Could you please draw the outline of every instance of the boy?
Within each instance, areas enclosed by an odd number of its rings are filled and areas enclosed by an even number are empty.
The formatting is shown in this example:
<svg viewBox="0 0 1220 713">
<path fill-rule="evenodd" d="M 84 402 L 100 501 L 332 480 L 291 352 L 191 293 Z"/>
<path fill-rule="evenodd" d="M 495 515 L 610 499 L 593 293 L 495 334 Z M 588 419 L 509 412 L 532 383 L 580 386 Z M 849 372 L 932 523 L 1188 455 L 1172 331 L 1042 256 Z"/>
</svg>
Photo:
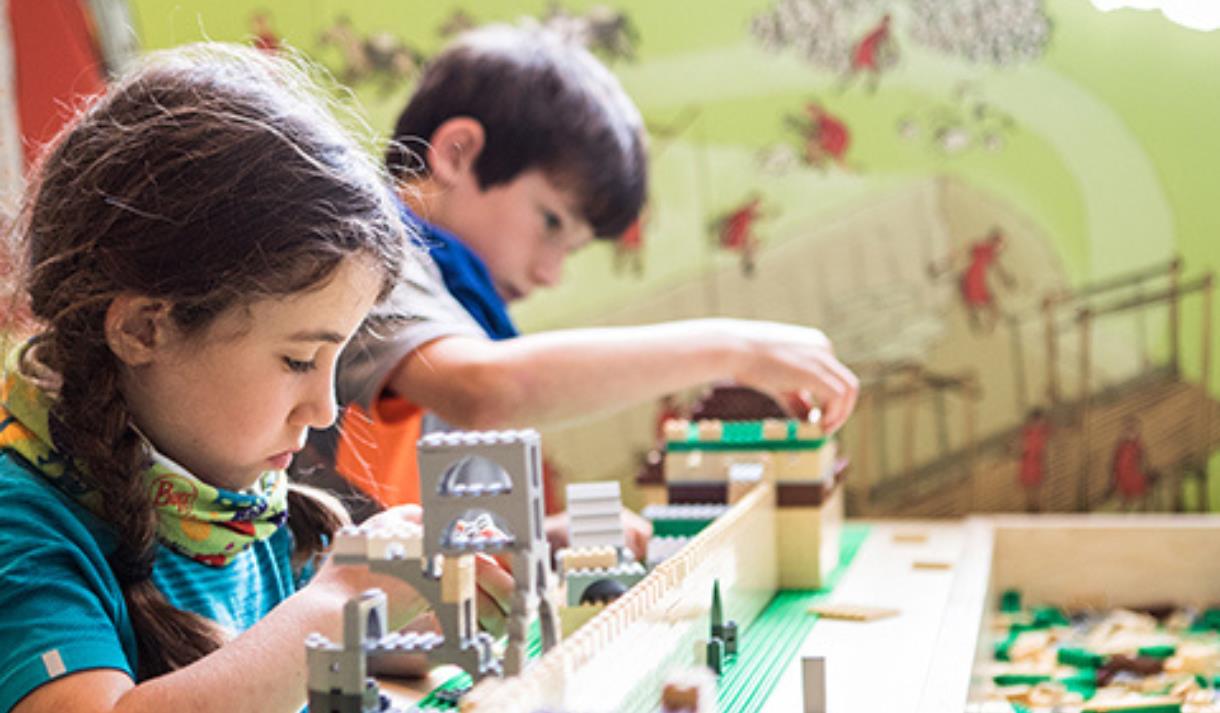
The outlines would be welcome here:
<svg viewBox="0 0 1220 713">
<path fill-rule="evenodd" d="M 709 319 L 637 327 L 569 330 L 519 337 L 506 305 L 560 281 L 565 258 L 592 240 L 620 235 L 638 217 L 646 192 L 646 158 L 641 117 L 610 72 L 582 48 L 566 44 L 544 30 L 498 26 L 468 32 L 431 62 L 398 121 L 386 160 L 405 206 L 403 218 L 421 234 L 433 260 L 413 267 L 387 305 L 370 319 L 368 332 L 346 352 L 338 377 L 339 402 L 347 404 L 340 433 L 322 434 L 312 446 L 333 480 L 334 473 L 382 505 L 419 501 L 414 445 L 420 434 L 437 428 L 494 429 L 539 425 L 610 410 L 716 380 L 732 379 L 777 395 L 808 389 L 822 406 L 824 427 L 837 430 L 854 406 L 859 382 L 833 355 L 828 340 L 817 330 L 775 323 Z M 627 516 L 629 544 L 641 555 L 648 535 L 646 524 Z M 552 540 L 564 527 L 556 520 Z"/>
</svg>

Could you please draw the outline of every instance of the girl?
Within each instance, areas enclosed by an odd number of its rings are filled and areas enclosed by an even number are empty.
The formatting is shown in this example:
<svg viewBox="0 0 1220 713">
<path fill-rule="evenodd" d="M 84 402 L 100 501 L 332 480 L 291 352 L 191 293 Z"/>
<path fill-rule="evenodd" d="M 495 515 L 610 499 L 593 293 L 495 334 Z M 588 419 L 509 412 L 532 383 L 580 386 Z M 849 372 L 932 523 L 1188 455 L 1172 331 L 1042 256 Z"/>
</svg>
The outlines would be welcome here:
<svg viewBox="0 0 1220 713">
<path fill-rule="evenodd" d="M 419 598 L 401 583 L 357 569 L 324 565 L 299 589 L 301 566 L 323 547 L 341 515 L 317 496 L 287 484 L 285 470 L 310 428 L 328 427 L 335 417 L 332 380 L 337 353 L 399 272 L 407 245 L 382 177 L 311 93 L 299 69 L 251 50 L 201 46 L 152 56 L 68 128 L 42 164 L 16 228 L 29 270 L 26 289 L 39 332 L 9 355 L 0 402 L 0 711 L 297 711 L 305 700 L 304 638 L 313 630 L 337 639 L 343 602 L 372 585 L 388 590 L 398 626 L 420 609 Z"/>
</svg>

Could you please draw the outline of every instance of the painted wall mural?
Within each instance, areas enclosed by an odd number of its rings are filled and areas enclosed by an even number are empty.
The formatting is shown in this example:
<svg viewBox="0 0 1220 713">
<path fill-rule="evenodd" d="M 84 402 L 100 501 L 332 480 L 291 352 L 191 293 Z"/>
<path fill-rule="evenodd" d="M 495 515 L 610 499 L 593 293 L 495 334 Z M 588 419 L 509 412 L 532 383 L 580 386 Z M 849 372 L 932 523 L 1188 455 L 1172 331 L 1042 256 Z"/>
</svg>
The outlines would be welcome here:
<svg viewBox="0 0 1220 713">
<path fill-rule="evenodd" d="M 363 0 L 131 0 L 141 42 L 148 49 L 207 37 L 303 50 L 348 84 L 372 127 L 388 132 L 421 67 L 453 34 L 483 23 L 529 18 L 586 45 L 613 69 L 640 107 L 650 133 L 651 193 L 642 218 L 615 242 L 593 246 L 572 260 L 563 286 L 516 309 L 525 329 L 632 323 L 715 314 L 801 322 L 823 328 L 866 381 L 866 398 L 842 438 L 853 461 L 849 505 L 860 513 L 947 514 L 970 510 L 1203 508 L 1220 501 L 1214 448 L 1220 437 L 1210 275 L 1220 262 L 1220 202 L 1214 199 L 1220 155 L 1220 31 L 1188 30 L 1155 13 L 1100 11 L 1082 0 L 766 0 L 760 2 L 517 0 L 511 2 Z M 631 478 L 654 440 L 655 412 L 677 412 L 694 394 L 546 433 L 555 466 L 577 479 Z"/>
</svg>

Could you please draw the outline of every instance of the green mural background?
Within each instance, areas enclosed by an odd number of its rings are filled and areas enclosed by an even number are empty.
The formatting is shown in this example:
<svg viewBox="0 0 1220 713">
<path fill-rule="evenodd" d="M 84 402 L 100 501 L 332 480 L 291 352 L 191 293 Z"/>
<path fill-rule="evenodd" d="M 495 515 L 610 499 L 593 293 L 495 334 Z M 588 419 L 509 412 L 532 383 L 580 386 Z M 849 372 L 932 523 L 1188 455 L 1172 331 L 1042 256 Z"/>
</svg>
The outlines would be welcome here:
<svg viewBox="0 0 1220 713">
<path fill-rule="evenodd" d="M 874 82 L 810 63 L 794 48 L 766 49 L 750 24 L 783 4 L 773 0 L 622 2 L 613 3 L 636 30 L 635 58 L 608 60 L 652 128 L 652 183 L 641 274 L 612 270 L 612 245 L 597 245 L 572 259 L 562 286 L 515 309 L 525 330 L 622 321 L 635 312 L 669 317 L 712 312 L 776 318 L 787 314 L 768 309 L 775 295 L 740 300 L 740 281 L 707 276 L 734 271 L 738 257 L 717 249 L 708 234 L 708 222 L 758 193 L 766 208 L 757 225 L 764 255 L 810 238 L 820 225 L 832 225 L 929 184 L 969 187 L 984 203 L 1000 205 L 1026 246 L 1013 268 L 1027 307 L 1037 303 L 1036 289 L 1080 285 L 1182 256 L 1188 276 L 1217 268 L 1220 255 L 1220 31 L 1200 32 L 1175 25 L 1158 14 L 1131 10 L 1102 13 L 1085 0 L 1014 3 L 1046 13 L 1050 35 L 1033 57 L 999 66 L 937 51 L 912 36 L 916 9 L 928 3 L 892 0 L 814 5 L 851 5 L 847 33 L 859 38 L 886 12 L 892 12 L 897 59 Z M 311 54 L 343 77 L 344 58 L 335 46 L 322 47 L 321 35 L 344 16 L 359 35 L 383 34 L 425 58 L 444 44 L 441 28 L 460 10 L 481 23 L 545 16 L 557 6 L 546 2 L 203 0 L 176 2 L 133 0 L 132 5 L 143 46 L 153 49 L 206 38 L 249 42 L 259 12 L 282 40 Z M 804 139 L 793 128 L 808 103 L 817 101 L 851 130 L 845 161 L 817 168 L 800 161 Z M 356 83 L 353 95 L 374 130 L 387 131 L 410 90 L 409 81 Z M 1183 303 L 1184 368 L 1188 378 L 1199 379 L 1201 339 L 1199 299 Z M 938 192 L 946 233 L 977 232 L 986 224 L 953 207 L 958 188 Z M 697 299 L 673 314 L 654 310 L 673 290 L 698 283 Z M 597 3 L 568 1 L 561 8 L 573 16 L 596 11 Z M 850 229 L 836 242 L 819 243 L 825 258 L 852 242 Z M 942 258 L 935 250 L 964 245 L 951 235 L 920 256 Z M 1163 355 L 1166 340 L 1155 336 L 1139 348 Z M 1212 392 L 1220 382 L 1220 359 L 1212 359 Z M 1010 422 L 1027 400 L 1007 400 Z M 889 241 L 903 240 L 900 220 Z"/>
</svg>

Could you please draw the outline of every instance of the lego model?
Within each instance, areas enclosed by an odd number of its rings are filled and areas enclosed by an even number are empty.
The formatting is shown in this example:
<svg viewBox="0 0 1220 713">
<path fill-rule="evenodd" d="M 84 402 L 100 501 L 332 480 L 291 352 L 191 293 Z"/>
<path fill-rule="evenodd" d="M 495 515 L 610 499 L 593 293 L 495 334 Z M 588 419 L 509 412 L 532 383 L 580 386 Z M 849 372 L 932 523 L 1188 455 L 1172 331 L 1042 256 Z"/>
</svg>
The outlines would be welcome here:
<svg viewBox="0 0 1220 713">
<path fill-rule="evenodd" d="M 1054 606 L 1022 607 L 1020 591 L 1004 591 L 992 626 L 1002 637 L 993 646 L 994 660 L 980 671 L 989 683 L 982 691 L 987 702 L 1007 702 L 1033 712 L 1052 711 L 1103 711 L 1205 713 L 1220 711 L 1215 689 L 1215 671 L 1220 662 L 1220 610 L 1183 608 L 1162 604 L 1139 608 L 1102 610 L 1064 610 Z"/>
<path fill-rule="evenodd" d="M 569 517 L 569 547 L 559 551 L 557 555 L 566 594 L 565 606 L 560 609 L 560 619 L 564 636 L 569 635 L 645 577 L 646 571 L 626 546 L 620 513 L 622 509 L 620 485 L 617 481 L 569 484 L 566 491 Z"/>
<path fill-rule="evenodd" d="M 338 645 L 315 633 L 307 642 L 311 712 L 377 711 L 377 688 L 366 681 L 368 658 L 391 653 L 424 653 L 432 662 L 457 664 L 475 679 L 520 673 L 526 664 L 525 643 L 527 625 L 537 610 L 544 651 L 558 644 L 558 610 L 543 522 L 540 443 L 535 431 L 430 434 L 419 441 L 421 492 L 424 520 L 422 527 L 405 524 L 395 532 L 348 527 L 337 533 L 332 555 L 338 564 L 360 564 L 407 582 L 430 602 L 442 629 L 441 633 L 405 634 L 383 631 L 385 594 L 372 590 L 346 606 L 343 644 Z M 491 635 L 477 630 L 474 554 L 510 552 L 515 583 L 503 658 L 496 657 Z"/>
<path fill-rule="evenodd" d="M 836 459 L 835 443 L 825 437 L 818 425 L 793 419 L 765 419 L 757 421 L 726 421 L 708 419 L 700 421 L 672 420 L 665 425 L 666 444 L 664 475 L 669 503 L 734 503 L 763 481 L 774 484 L 777 502 L 777 547 L 780 560 L 781 588 L 812 589 L 821 587 L 837 563 L 844 510 L 842 480 L 845 470 Z"/>
</svg>

